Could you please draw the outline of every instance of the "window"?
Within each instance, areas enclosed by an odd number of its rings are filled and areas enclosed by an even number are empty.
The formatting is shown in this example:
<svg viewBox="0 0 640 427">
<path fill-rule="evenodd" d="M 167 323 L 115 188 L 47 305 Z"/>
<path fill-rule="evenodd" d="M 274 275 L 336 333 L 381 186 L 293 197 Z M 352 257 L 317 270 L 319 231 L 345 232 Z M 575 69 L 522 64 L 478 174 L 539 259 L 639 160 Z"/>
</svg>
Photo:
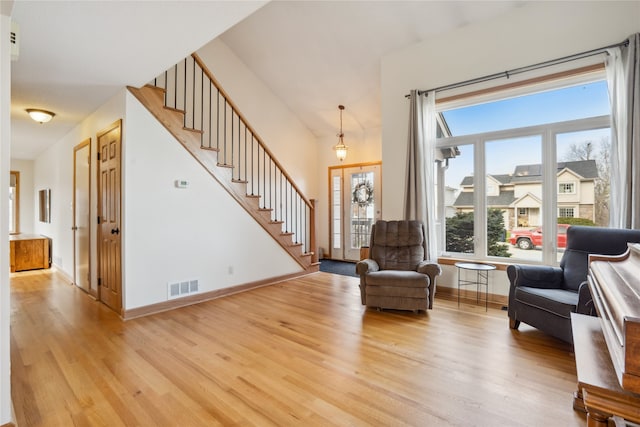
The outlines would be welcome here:
<svg viewBox="0 0 640 427">
<path fill-rule="evenodd" d="M 608 152 L 610 136 L 609 121 L 610 110 L 606 82 L 600 81 L 449 110 L 446 105 L 438 105 L 440 120 L 448 130 L 436 141 L 441 156 L 442 179 L 438 179 L 439 200 L 445 200 L 445 206 L 439 206 L 439 216 L 445 219 L 441 236 L 445 255 L 475 258 L 508 258 L 550 263 L 557 260 L 564 246 L 556 240 L 555 226 L 559 218 L 579 217 L 605 227 L 608 223 Z M 447 206 L 447 194 L 457 195 Z M 558 253 L 553 253 L 554 247 L 561 248 Z"/>
<path fill-rule="evenodd" d="M 574 218 L 575 216 L 573 207 L 560 207 L 558 210 L 558 217 L 561 218 Z"/>
<path fill-rule="evenodd" d="M 574 194 L 575 192 L 575 183 L 559 183 L 559 187 L 558 192 L 560 194 Z"/>
</svg>

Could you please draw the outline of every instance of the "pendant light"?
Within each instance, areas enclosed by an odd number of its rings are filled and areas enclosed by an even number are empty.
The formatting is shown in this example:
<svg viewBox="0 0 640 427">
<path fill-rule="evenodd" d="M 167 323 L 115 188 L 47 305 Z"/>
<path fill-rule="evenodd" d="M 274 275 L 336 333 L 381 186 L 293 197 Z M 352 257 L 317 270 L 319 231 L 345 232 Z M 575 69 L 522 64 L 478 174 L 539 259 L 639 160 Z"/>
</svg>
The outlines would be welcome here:
<svg viewBox="0 0 640 427">
<path fill-rule="evenodd" d="M 346 157 L 348 148 L 344 143 L 344 135 L 342 127 L 342 113 L 345 108 L 343 105 L 339 105 L 338 107 L 340 111 L 340 131 L 338 135 L 339 141 L 337 145 L 332 148 L 336 151 L 336 155 L 339 161 L 343 161 Z"/>
</svg>

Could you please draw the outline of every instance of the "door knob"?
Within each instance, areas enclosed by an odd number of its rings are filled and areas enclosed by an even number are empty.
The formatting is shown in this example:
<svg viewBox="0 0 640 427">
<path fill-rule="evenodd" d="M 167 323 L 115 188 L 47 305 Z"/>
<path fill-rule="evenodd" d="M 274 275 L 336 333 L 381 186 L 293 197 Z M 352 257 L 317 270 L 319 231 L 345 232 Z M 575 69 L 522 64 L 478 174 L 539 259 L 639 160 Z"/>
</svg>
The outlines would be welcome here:
<svg viewBox="0 0 640 427">
<path fill-rule="evenodd" d="M 111 234 L 117 234 L 115 235 L 119 234 L 119 230 L 120 232 L 119 228 L 116 228 L 111 230 Z"/>
</svg>

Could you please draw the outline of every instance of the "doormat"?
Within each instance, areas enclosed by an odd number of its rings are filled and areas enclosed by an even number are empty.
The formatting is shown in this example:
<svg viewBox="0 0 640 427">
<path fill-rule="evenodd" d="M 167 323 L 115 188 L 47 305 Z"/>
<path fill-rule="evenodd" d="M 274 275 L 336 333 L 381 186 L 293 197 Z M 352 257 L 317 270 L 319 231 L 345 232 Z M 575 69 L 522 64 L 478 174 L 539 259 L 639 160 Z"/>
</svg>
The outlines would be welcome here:
<svg viewBox="0 0 640 427">
<path fill-rule="evenodd" d="M 354 277 L 360 277 L 356 274 L 355 267 L 356 263 L 350 262 L 324 259 L 320 261 L 320 271 L 330 273 L 337 274 Z"/>
</svg>

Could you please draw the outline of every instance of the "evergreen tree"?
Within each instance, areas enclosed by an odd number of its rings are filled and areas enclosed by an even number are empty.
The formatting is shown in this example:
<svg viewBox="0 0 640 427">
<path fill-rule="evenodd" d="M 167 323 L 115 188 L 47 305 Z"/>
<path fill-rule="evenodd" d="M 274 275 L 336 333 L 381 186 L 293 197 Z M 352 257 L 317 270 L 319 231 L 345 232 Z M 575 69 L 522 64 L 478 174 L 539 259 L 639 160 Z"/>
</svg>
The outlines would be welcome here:
<svg viewBox="0 0 640 427">
<path fill-rule="evenodd" d="M 457 212 L 455 216 L 447 218 L 446 225 L 446 249 L 448 252 L 469 253 L 473 253 L 474 249 L 474 217 L 473 212 Z M 510 257 L 511 255 L 508 250 L 508 245 L 504 244 L 505 233 L 503 213 L 500 209 L 489 209 L 487 217 L 488 256 Z"/>
</svg>

